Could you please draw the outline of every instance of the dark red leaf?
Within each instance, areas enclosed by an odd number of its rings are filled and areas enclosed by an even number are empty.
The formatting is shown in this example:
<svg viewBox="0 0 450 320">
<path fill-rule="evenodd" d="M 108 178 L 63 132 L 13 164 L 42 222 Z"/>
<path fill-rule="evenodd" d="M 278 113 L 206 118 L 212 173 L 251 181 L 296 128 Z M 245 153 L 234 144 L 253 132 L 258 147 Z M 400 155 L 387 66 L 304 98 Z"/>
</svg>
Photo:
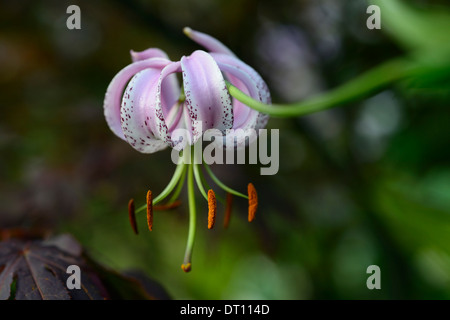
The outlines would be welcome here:
<svg viewBox="0 0 450 320">
<path fill-rule="evenodd" d="M 14 299 L 51 300 L 88 299 L 103 299 L 108 298 L 105 290 L 100 281 L 90 269 L 81 255 L 81 247 L 71 236 L 63 236 L 46 241 L 11 239 L 0 243 L 0 299 L 9 299 L 13 293 Z M 67 289 L 66 282 L 71 273 L 67 273 L 67 268 L 71 265 L 76 265 L 80 267 L 81 273 L 81 289 Z M 15 292 L 10 292 L 13 286 Z"/>
<path fill-rule="evenodd" d="M 72 299 L 76 300 L 89 299 L 93 300 L 102 299 L 136 299 L 140 300 L 157 299 L 170 299 L 167 293 L 160 284 L 139 272 L 131 272 L 127 274 L 122 274 L 97 263 L 85 254 L 80 244 L 71 235 L 62 235 L 45 240 L 41 240 L 36 236 L 29 237 L 27 232 L 4 232 L 6 241 L 0 242 L 0 300 L 11 299 L 21 300 L 25 299 L 40 300 L 63 300 Z M 68 289 L 66 284 L 67 280 L 72 274 L 67 272 L 67 268 L 71 265 L 76 265 L 80 267 L 81 273 L 81 289 Z"/>
</svg>

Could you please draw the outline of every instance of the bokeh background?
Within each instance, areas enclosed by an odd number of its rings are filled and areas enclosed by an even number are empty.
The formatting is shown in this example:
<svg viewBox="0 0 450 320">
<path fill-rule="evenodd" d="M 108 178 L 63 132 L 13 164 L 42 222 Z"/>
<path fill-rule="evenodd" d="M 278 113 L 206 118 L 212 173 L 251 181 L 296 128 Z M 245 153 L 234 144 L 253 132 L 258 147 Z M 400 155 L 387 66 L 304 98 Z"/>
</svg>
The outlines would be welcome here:
<svg viewBox="0 0 450 320">
<path fill-rule="evenodd" d="M 162 284 L 174 299 L 450 299 L 450 139 L 449 84 L 412 90 L 401 86 L 392 86 L 373 96 L 335 109 L 300 118 L 269 120 L 268 128 L 280 128 L 280 171 L 275 176 L 259 176 L 259 165 L 236 165 L 214 166 L 213 170 L 227 185 L 244 192 L 248 182 L 253 182 L 259 192 L 260 204 L 256 221 L 247 223 L 247 201 L 235 198 L 232 219 L 228 229 L 222 229 L 223 206 L 219 206 L 219 221 L 212 232 L 206 228 L 207 206 L 198 193 L 198 231 L 191 274 L 180 270 L 188 231 L 188 213 L 186 192 L 182 193 L 183 205 L 174 211 L 155 213 L 153 232 L 146 232 L 144 214 L 138 217 L 140 234 L 135 237 L 128 223 L 127 202 L 134 197 L 138 205 L 143 204 L 148 187 L 157 193 L 167 184 L 174 170 L 169 150 L 150 155 L 140 154 L 109 131 L 103 116 L 103 100 L 106 88 L 114 75 L 130 62 L 129 49 L 141 50 L 151 47 L 162 48 L 174 60 L 200 48 L 181 33 L 185 26 L 211 34 L 226 44 L 243 60 L 260 72 L 268 84 L 275 102 L 283 103 L 303 100 L 337 86 L 386 60 L 405 54 L 405 49 L 382 30 L 367 30 L 366 25 L 368 3 L 363 0 L 290 0 L 284 1 L 226 0 L 134 0 L 124 1 L 0 0 L 0 228 L 46 228 L 57 234 L 67 232 L 75 236 L 94 259 L 117 270 L 138 269 Z M 72 3 L 81 7 L 81 30 L 68 30 L 66 9 Z M 381 267 L 381 290 L 368 290 L 366 268 L 373 264 Z M 410 1 L 423 10 L 432 5 L 445 6 L 447 1 Z"/>
</svg>

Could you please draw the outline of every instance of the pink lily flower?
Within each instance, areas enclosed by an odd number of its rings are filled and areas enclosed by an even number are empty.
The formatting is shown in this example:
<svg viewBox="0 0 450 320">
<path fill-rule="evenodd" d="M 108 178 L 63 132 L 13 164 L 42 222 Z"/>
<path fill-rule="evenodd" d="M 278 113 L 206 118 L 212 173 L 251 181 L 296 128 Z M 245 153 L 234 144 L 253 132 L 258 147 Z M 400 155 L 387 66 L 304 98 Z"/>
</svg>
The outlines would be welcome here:
<svg viewBox="0 0 450 320">
<path fill-rule="evenodd" d="M 128 142 L 133 148 L 143 153 L 153 153 L 169 146 L 179 151 L 199 140 L 208 129 L 218 130 L 223 136 L 223 142 L 227 149 L 245 146 L 247 137 L 252 136 L 266 125 L 268 116 L 252 109 L 230 96 L 226 84 L 226 80 L 252 98 L 266 104 L 271 104 L 270 94 L 264 81 L 256 71 L 240 60 L 223 44 L 209 35 L 185 28 L 184 33 L 211 52 L 197 50 L 189 56 L 183 56 L 180 61 L 171 61 L 161 49 L 151 48 L 141 52 L 131 51 L 132 63 L 120 71 L 109 84 L 104 101 L 104 111 L 106 120 L 111 130 L 120 138 Z M 135 210 L 133 198 L 129 203 L 129 219 L 134 232 L 138 233 L 135 214 L 146 210 L 148 227 L 151 232 L 153 225 L 153 211 L 170 209 L 179 205 L 177 199 L 187 176 L 189 208 L 189 234 L 182 269 L 186 272 L 191 271 L 191 259 L 195 237 L 196 211 L 194 188 L 194 180 L 208 204 L 208 229 L 214 228 L 217 206 L 216 196 L 213 189 L 205 190 L 206 181 L 197 163 L 180 161 L 169 183 L 161 193 L 154 198 L 151 191 L 147 191 L 146 204 Z M 248 222 L 253 221 L 258 205 L 257 193 L 252 183 L 248 183 L 247 196 L 226 186 L 214 175 L 209 167 L 205 165 L 205 169 L 213 181 L 227 193 L 224 227 L 228 226 L 230 218 L 232 195 L 248 199 Z M 176 73 L 182 73 L 183 84 L 180 89 Z M 172 193 L 172 197 L 167 204 L 157 206 Z M 181 136 L 177 135 L 178 129 L 188 134 Z M 226 136 L 233 129 L 233 134 Z M 225 202 L 219 197 L 220 202 Z"/>
<path fill-rule="evenodd" d="M 132 63 L 120 71 L 109 84 L 104 101 L 104 113 L 110 129 L 120 138 L 128 142 L 133 148 L 143 153 L 153 153 L 169 146 L 178 150 L 183 149 L 179 137 L 172 135 L 176 129 L 186 129 L 189 133 L 189 145 L 194 144 L 207 129 L 217 129 L 224 134 L 230 129 L 240 129 L 236 136 L 236 143 L 226 143 L 227 149 L 245 144 L 245 137 L 248 131 L 264 128 L 269 117 L 252 109 L 230 96 L 226 87 L 225 80 L 253 98 L 267 104 L 272 103 L 267 86 L 259 74 L 252 68 L 240 60 L 224 45 L 216 39 L 206 34 L 185 28 L 185 34 L 210 51 L 197 50 L 189 56 L 183 56 L 180 61 L 171 61 L 161 49 L 151 48 L 141 52 L 131 51 Z M 183 92 L 180 88 L 176 75 L 177 72 L 182 72 Z"/>
</svg>

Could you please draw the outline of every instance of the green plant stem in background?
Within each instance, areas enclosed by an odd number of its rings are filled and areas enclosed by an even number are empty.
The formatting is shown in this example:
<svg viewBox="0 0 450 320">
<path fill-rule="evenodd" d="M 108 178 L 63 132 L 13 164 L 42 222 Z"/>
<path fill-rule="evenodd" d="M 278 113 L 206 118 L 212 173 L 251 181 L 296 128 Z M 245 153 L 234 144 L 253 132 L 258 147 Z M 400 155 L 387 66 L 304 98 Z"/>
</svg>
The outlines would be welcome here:
<svg viewBox="0 0 450 320">
<path fill-rule="evenodd" d="M 227 85 L 230 95 L 253 109 L 274 117 L 292 117 L 301 116 L 321 111 L 348 103 L 348 102 L 368 96 L 393 83 L 413 76 L 424 74 L 431 67 L 405 58 L 401 59 L 392 60 L 382 64 L 355 78 L 344 85 L 303 102 L 288 104 L 276 104 L 268 105 L 260 102 L 248 96 L 228 82 Z"/>
</svg>

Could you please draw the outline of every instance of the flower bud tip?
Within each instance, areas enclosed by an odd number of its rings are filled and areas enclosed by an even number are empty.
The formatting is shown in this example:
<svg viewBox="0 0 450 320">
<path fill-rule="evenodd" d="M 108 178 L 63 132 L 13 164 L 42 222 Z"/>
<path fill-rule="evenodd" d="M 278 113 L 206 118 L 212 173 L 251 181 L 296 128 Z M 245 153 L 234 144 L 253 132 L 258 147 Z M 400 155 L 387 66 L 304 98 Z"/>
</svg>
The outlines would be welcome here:
<svg viewBox="0 0 450 320">
<path fill-rule="evenodd" d="M 190 37 L 191 33 L 192 33 L 192 29 L 189 27 L 185 27 L 183 28 L 183 32 L 186 36 Z"/>
</svg>

